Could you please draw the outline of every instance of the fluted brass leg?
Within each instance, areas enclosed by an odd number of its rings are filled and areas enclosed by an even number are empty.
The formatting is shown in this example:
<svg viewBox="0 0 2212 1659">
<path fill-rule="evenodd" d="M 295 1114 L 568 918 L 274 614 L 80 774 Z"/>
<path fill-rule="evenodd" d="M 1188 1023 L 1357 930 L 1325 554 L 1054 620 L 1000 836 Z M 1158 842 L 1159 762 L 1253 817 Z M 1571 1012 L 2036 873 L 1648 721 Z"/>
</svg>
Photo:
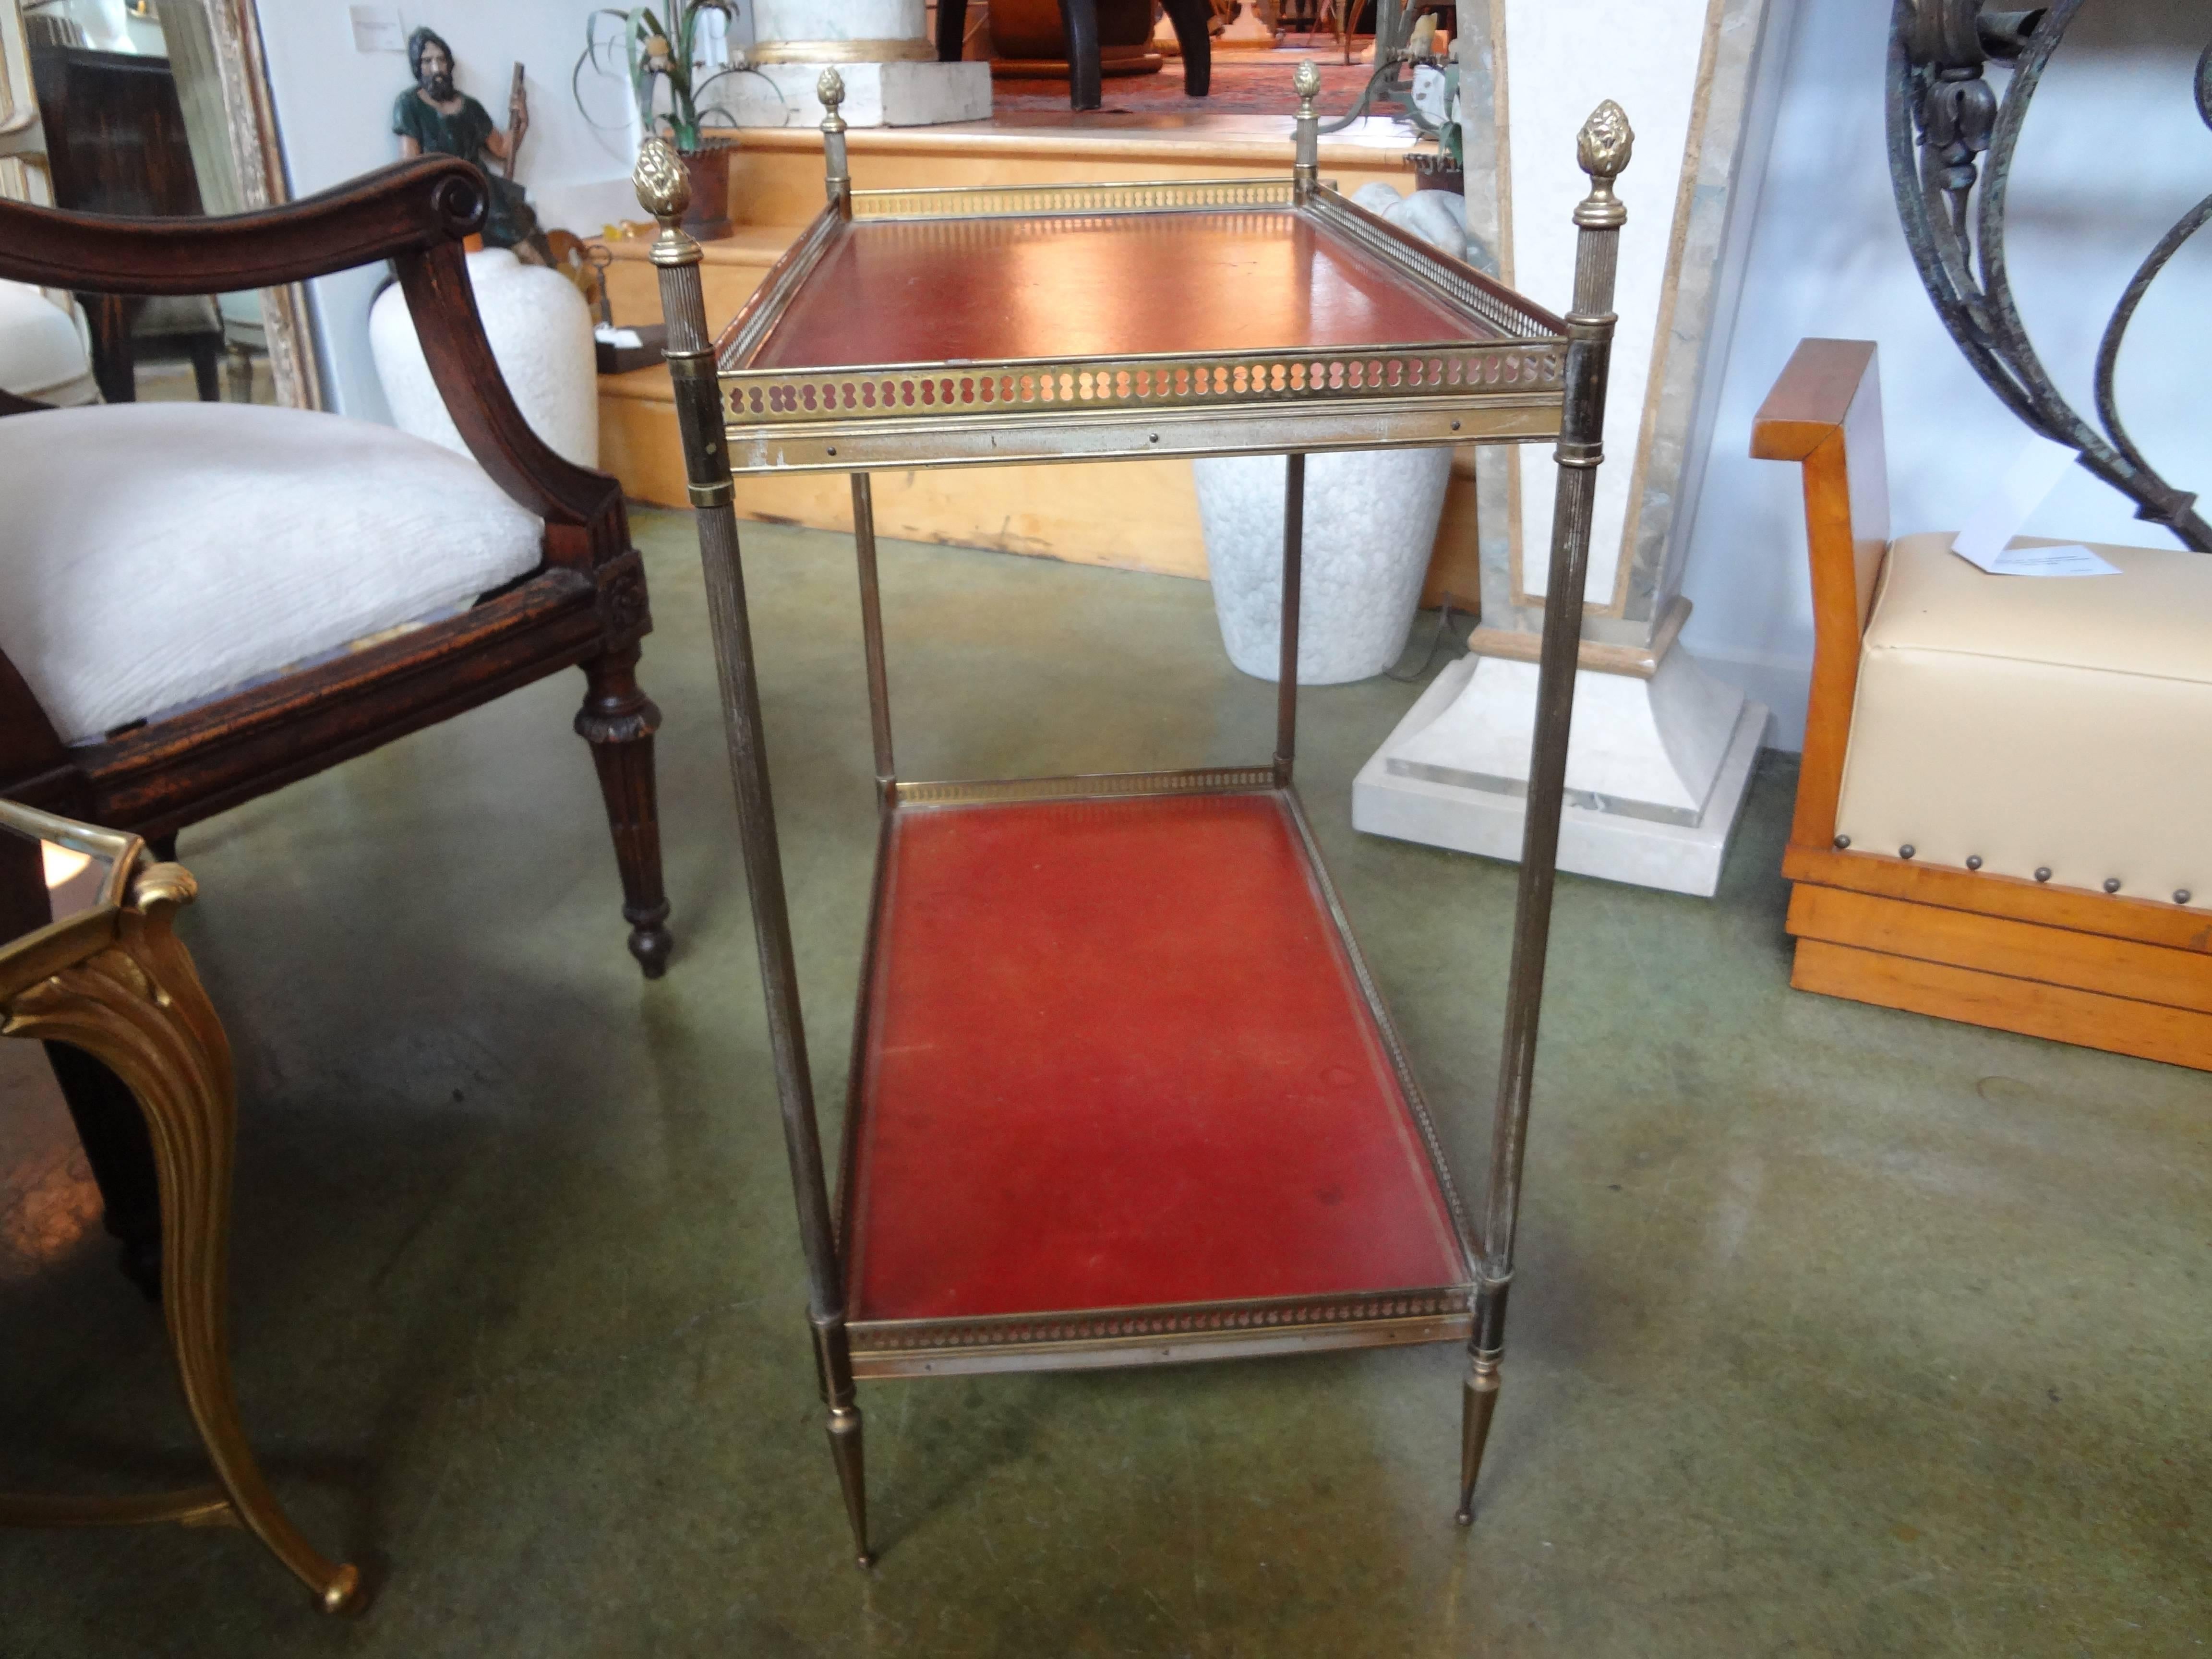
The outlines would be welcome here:
<svg viewBox="0 0 2212 1659">
<path fill-rule="evenodd" d="M 1474 1516 L 1473 1497 L 1497 1402 L 1499 1386 L 1499 1354 L 1494 1353 L 1475 1355 L 1464 1388 L 1460 1504 L 1455 1517 L 1459 1526 L 1471 1526 Z"/>
</svg>

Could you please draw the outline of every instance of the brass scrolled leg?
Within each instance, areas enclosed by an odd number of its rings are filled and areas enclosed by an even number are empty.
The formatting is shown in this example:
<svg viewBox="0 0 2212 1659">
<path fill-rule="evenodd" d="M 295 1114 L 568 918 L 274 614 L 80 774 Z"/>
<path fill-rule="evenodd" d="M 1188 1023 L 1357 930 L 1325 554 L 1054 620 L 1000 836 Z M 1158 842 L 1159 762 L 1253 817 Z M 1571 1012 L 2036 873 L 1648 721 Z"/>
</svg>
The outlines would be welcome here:
<svg viewBox="0 0 2212 1659">
<path fill-rule="evenodd" d="M 227 1504 L 204 1492 L 151 1498 L 20 1505 L 24 1518 L 91 1522 L 161 1518 L 204 1524 L 234 1515 L 333 1613 L 354 1602 L 361 1583 L 356 1569 L 321 1557 L 292 1524 L 264 1479 L 240 1425 L 228 1363 L 225 1308 L 228 1225 L 234 1146 L 235 1102 L 228 1042 L 186 951 L 173 933 L 173 913 L 194 896 L 191 877 L 174 864 L 137 864 L 142 851 L 134 838 L 127 858 L 137 867 L 120 905 L 80 919 L 84 947 L 32 964 L 16 978 L 0 971 L 0 1034 L 70 1043 L 110 1068 L 140 1104 L 152 1144 L 165 1233 L 161 1285 L 164 1315 L 179 1378 Z"/>
</svg>

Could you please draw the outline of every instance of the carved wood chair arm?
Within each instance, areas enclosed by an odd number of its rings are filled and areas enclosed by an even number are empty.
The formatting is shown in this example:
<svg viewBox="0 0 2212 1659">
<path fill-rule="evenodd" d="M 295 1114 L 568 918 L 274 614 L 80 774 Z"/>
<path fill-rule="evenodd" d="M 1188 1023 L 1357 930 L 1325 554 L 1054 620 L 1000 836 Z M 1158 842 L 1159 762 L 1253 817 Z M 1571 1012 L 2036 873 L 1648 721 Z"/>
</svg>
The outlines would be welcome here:
<svg viewBox="0 0 2212 1659">
<path fill-rule="evenodd" d="M 399 162 L 326 191 L 277 207 L 228 216 L 155 219 L 72 213 L 15 202 L 0 202 L 0 276 L 46 287 L 133 295 L 191 295 L 284 285 L 386 258 L 456 242 L 480 228 L 488 198 L 484 181 L 473 166 L 453 156 L 427 155 Z"/>
<path fill-rule="evenodd" d="M 476 307 L 460 242 L 483 222 L 488 197 L 483 178 L 471 164 L 451 156 L 425 155 L 398 162 L 342 186 L 278 208 L 222 217 L 143 219 L 70 213 L 0 201 L 0 276 L 46 287 L 131 295 L 198 295 L 280 286 L 386 258 L 393 259 L 434 383 L 471 454 L 512 498 L 548 521 L 548 562 L 586 570 L 620 553 L 626 542 L 618 485 L 611 477 L 564 460 L 530 429 L 500 374 Z"/>
</svg>

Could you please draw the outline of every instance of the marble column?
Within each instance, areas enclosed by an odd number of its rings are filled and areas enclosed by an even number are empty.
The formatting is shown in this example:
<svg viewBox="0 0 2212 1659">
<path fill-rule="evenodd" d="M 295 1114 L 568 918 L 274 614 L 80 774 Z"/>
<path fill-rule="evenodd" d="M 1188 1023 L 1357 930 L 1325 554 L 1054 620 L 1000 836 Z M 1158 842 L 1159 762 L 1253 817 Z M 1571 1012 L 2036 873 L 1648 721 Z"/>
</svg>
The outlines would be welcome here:
<svg viewBox="0 0 2212 1659">
<path fill-rule="evenodd" d="M 1710 896 L 1766 721 L 1766 710 L 1705 673 L 1678 641 L 1690 606 L 1680 592 L 1682 560 L 1705 460 L 1796 0 L 1597 0 L 1568 8 L 1550 0 L 1460 0 L 1460 43 L 1471 222 L 1499 252 L 1499 276 L 1540 303 L 1563 309 L 1571 291 L 1577 127 L 1601 98 L 1622 103 L 1638 134 L 1635 157 L 1619 189 L 1631 216 L 1621 241 L 1616 335 L 1590 561 L 1562 868 Z M 1479 465 L 1482 616 L 1468 658 L 1449 668 L 1358 775 L 1353 820 L 1362 829 L 1502 857 L 1517 857 L 1553 500 L 1549 449 L 1485 452 Z"/>
<path fill-rule="evenodd" d="M 849 127 L 903 126 L 988 119 L 992 111 L 989 65 L 980 63 L 939 64 L 926 33 L 924 0 L 753 0 L 754 40 L 744 58 L 752 72 L 732 77 L 727 99 L 739 126 L 812 126 L 824 113 L 814 90 L 823 68 L 836 65 L 847 89 L 842 112 Z"/>
</svg>

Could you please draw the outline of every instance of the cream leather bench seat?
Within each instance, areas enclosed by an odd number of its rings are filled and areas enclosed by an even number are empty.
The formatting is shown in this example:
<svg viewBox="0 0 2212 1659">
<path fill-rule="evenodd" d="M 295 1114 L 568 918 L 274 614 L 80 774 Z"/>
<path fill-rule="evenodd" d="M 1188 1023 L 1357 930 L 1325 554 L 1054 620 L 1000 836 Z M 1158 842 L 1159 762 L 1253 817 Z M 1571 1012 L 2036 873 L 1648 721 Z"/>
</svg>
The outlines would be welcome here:
<svg viewBox="0 0 2212 1659">
<path fill-rule="evenodd" d="M 2096 545 L 2120 575 L 2051 579 L 1988 574 L 1950 551 L 1951 535 L 1907 536 L 1890 546 L 1865 632 L 1835 827 L 1852 848 L 2070 887 L 2203 907 L 2212 906 L 2212 556 L 2177 550 Z"/>
</svg>

